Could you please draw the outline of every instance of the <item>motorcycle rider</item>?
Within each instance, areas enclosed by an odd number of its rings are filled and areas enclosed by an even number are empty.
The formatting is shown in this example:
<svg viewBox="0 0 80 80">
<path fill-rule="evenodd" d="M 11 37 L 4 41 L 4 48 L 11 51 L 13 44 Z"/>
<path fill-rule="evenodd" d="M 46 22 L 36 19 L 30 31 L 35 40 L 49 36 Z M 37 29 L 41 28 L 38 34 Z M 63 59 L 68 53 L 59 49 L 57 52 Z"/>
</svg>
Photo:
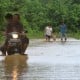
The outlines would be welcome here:
<svg viewBox="0 0 80 80">
<path fill-rule="evenodd" d="M 22 39 L 23 49 L 23 53 L 22 53 L 23 55 L 29 43 L 29 40 L 26 36 L 25 34 L 24 36 L 25 32 L 24 28 L 21 22 L 20 21 L 20 15 L 18 14 L 14 14 L 13 17 L 13 22 L 15 26 L 15 29 L 18 30 L 16 31 L 23 34 Z M 18 29 L 16 29 L 16 28 L 17 28 Z"/>
<path fill-rule="evenodd" d="M 5 54 L 6 56 L 6 52 L 8 41 L 8 39 L 7 34 L 14 31 L 14 30 L 20 33 L 24 33 L 23 25 L 22 25 L 20 21 L 20 17 L 19 14 L 15 14 L 13 15 L 9 13 L 5 16 L 6 22 L 7 20 L 7 25 L 5 31 L 6 39 L 4 44 L 1 48 L 1 50 L 4 56 Z M 24 54 L 26 48 L 29 43 L 29 39 L 25 36 L 22 38 L 23 48 L 23 53 L 21 54 Z M 23 41 L 24 41 L 24 42 L 23 43 Z"/>
</svg>

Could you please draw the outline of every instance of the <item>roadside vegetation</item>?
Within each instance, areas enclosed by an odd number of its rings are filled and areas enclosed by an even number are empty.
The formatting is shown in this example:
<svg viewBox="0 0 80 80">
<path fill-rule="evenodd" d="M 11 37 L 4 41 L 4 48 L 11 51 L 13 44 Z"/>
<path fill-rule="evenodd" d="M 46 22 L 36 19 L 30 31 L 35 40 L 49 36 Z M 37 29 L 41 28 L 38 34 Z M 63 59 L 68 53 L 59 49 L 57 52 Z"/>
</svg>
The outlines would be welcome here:
<svg viewBox="0 0 80 80">
<path fill-rule="evenodd" d="M 21 21 L 23 24 L 26 30 L 28 30 L 28 34 L 27 34 L 29 38 L 43 38 L 44 36 L 44 30 L 45 26 L 48 26 L 46 25 L 51 24 L 53 28 L 54 33 L 57 33 L 57 36 L 60 36 L 58 35 L 59 31 L 59 25 L 60 21 L 64 20 L 68 27 L 68 35 L 69 37 L 73 37 L 79 39 L 80 37 L 80 0 L 0 0 L 0 31 L 3 31 L 1 30 L 5 29 L 5 21 L 4 17 L 8 12 L 13 14 L 16 13 L 20 13 L 21 17 Z M 3 37 L 1 32 L 0 33 L 0 40 L 3 41 L 4 37 Z"/>
</svg>

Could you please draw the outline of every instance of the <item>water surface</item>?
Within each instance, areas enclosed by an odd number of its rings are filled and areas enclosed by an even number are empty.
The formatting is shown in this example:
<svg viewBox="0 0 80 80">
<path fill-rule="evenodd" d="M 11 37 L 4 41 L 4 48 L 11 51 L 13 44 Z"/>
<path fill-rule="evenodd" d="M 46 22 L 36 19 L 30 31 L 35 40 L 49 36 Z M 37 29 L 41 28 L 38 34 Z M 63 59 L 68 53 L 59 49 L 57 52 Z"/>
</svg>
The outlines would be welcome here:
<svg viewBox="0 0 80 80">
<path fill-rule="evenodd" d="M 29 55 L 28 56 L 24 56 L 20 55 L 11 56 L 1 57 L 0 55 L 0 80 L 80 80 L 80 49 L 79 51 L 80 47 L 80 42 L 78 41 L 69 41 L 65 43 L 57 42 L 59 41 L 55 42 L 49 42 L 41 41 L 37 41 L 37 43 L 35 43 L 35 40 L 34 42 L 30 44 L 30 45 L 25 53 Z"/>
</svg>

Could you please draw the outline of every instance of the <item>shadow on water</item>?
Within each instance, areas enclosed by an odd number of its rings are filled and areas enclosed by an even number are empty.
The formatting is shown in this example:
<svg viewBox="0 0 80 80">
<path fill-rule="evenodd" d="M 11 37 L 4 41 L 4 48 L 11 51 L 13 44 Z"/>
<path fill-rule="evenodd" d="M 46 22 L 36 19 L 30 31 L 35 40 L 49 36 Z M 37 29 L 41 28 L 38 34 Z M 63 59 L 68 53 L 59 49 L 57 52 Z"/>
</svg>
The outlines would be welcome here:
<svg viewBox="0 0 80 80">
<path fill-rule="evenodd" d="M 24 55 L 12 55 L 10 56 L 6 56 L 4 62 L 3 60 L 4 68 L 4 76 L 2 80 L 23 80 L 22 76 L 27 72 L 27 70 L 28 66 L 26 62 L 27 62 L 28 57 Z"/>
</svg>

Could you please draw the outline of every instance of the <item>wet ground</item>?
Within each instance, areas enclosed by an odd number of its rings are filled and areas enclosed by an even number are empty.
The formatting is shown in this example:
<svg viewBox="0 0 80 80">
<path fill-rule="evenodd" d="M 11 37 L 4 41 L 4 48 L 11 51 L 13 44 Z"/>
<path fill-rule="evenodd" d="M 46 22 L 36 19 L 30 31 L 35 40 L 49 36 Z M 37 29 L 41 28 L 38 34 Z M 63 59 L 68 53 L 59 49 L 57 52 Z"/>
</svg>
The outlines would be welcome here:
<svg viewBox="0 0 80 80">
<path fill-rule="evenodd" d="M 61 43 L 58 39 L 56 42 L 47 42 L 44 40 L 40 40 L 40 39 L 38 40 L 32 40 L 31 39 L 30 44 L 26 52 L 25 53 L 29 55 L 27 56 L 22 56 L 18 55 L 12 56 L 8 56 L 4 57 L 0 56 L 0 80 L 80 80 L 80 41 L 75 39 L 67 39 L 69 40 L 65 43 Z"/>
</svg>

